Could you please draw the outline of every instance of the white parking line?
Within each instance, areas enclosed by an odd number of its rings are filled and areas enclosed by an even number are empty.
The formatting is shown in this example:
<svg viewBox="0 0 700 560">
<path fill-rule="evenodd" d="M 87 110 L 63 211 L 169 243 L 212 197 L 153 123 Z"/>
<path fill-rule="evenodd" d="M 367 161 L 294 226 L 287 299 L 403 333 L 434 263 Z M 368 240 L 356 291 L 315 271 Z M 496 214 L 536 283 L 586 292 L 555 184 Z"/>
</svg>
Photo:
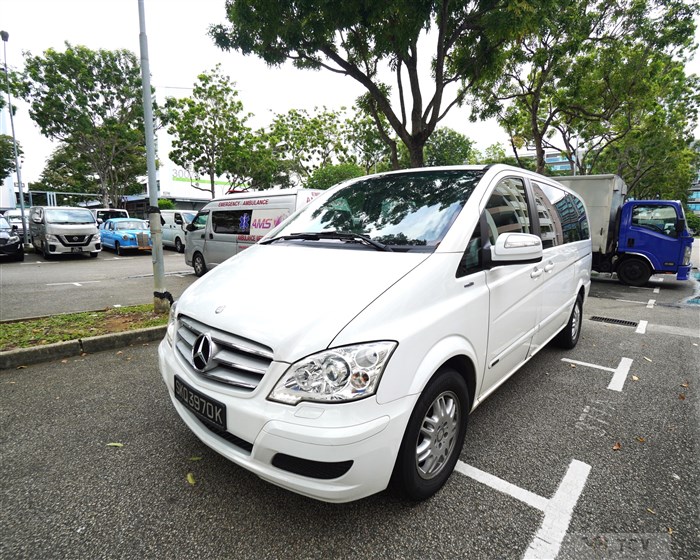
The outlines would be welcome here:
<svg viewBox="0 0 700 560">
<path fill-rule="evenodd" d="M 19 263 L 22 265 L 28 265 L 47 264 L 60 264 L 56 261 L 36 261 L 32 262 L 25 262 Z"/>
<path fill-rule="evenodd" d="M 72 285 L 80 287 L 81 287 L 85 284 L 98 283 L 101 281 L 83 281 L 79 282 L 70 282 L 56 283 L 52 283 L 47 284 L 45 285 L 49 286 Z"/>
<path fill-rule="evenodd" d="M 660 292 L 660 288 L 658 287 L 656 287 L 653 291 L 654 294 L 659 294 Z"/>
<path fill-rule="evenodd" d="M 540 528 L 523 557 L 528 560 L 551 559 L 556 558 L 569 526 L 575 507 L 587 481 L 591 469 L 590 465 L 573 459 L 564 477 L 554 495 L 548 502 L 544 511 L 545 515 Z"/>
<path fill-rule="evenodd" d="M 640 321 L 635 332 L 639 334 L 645 334 L 648 323 L 648 321 L 644 320 L 640 320 Z"/>
<path fill-rule="evenodd" d="M 644 305 L 648 305 L 648 301 L 646 302 L 639 301 L 633 300 L 620 299 L 616 299 L 616 301 L 624 302 L 628 303 L 632 303 Z"/>
<path fill-rule="evenodd" d="M 460 461 L 455 465 L 455 470 L 468 477 L 517 499 L 534 508 L 544 513 L 544 518 L 540 527 L 522 558 L 530 560 L 551 559 L 556 557 L 566 534 L 573 514 L 574 509 L 585 486 L 591 466 L 573 459 L 566 473 L 552 498 L 548 499 L 538 495 Z"/>
<path fill-rule="evenodd" d="M 656 300 L 652 299 L 650 299 L 647 304 L 646 307 L 650 309 L 653 308 L 656 302 Z"/>
<path fill-rule="evenodd" d="M 605 371 L 612 372 L 613 376 L 607 388 L 610 390 L 621 392 L 632 364 L 634 360 L 623 357 L 620 362 L 617 368 L 612 368 L 565 358 L 560 359 L 565 362 L 601 370 Z"/>
</svg>

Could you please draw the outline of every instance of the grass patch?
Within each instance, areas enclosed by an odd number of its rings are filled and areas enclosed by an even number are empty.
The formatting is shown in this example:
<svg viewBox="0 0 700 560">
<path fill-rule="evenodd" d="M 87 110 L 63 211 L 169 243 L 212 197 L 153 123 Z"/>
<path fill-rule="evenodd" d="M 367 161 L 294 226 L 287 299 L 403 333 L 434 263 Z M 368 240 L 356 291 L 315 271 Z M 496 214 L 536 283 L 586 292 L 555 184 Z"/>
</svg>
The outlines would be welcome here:
<svg viewBox="0 0 700 560">
<path fill-rule="evenodd" d="M 167 324 L 168 314 L 154 314 L 152 304 L 116 308 L 110 308 L 100 311 L 65 314 L 36 319 L 4 323 L 0 323 L 0 351 L 24 348 L 143 328 Z"/>
</svg>

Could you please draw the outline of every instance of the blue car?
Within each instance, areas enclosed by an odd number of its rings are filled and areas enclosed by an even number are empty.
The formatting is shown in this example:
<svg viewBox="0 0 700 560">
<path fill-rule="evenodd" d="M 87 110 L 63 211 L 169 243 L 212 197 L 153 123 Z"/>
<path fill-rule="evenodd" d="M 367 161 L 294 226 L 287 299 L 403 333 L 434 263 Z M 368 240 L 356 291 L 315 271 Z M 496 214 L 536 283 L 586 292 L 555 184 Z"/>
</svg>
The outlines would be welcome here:
<svg viewBox="0 0 700 560">
<path fill-rule="evenodd" d="M 151 251 L 152 247 L 152 241 L 148 222 L 142 220 L 131 218 L 115 218 L 107 220 L 101 224 L 99 228 L 102 246 L 113 249 L 119 255 L 123 255 L 125 251 L 129 250 L 146 251 Z"/>
</svg>

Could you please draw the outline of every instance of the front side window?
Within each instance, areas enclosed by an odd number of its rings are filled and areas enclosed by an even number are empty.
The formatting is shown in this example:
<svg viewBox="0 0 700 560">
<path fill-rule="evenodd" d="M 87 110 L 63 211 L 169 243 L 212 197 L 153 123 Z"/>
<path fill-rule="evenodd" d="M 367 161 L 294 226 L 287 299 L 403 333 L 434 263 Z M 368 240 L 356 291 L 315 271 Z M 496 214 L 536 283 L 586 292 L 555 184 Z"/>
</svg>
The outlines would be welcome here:
<svg viewBox="0 0 700 560">
<path fill-rule="evenodd" d="M 517 178 L 510 178 L 500 181 L 494 190 L 486 206 L 485 215 L 488 227 L 490 244 L 495 244 L 498 236 L 504 233 L 531 233 L 530 220 L 526 193 L 523 181 Z"/>
<path fill-rule="evenodd" d="M 418 172 L 399 173 L 364 178 L 337 190 L 321 205 L 313 204 L 301 212 L 278 233 L 276 237 L 307 233 L 345 233 L 363 235 L 396 251 L 435 251 L 483 175 L 484 170 L 426 170 Z"/>
<path fill-rule="evenodd" d="M 663 205 L 646 205 L 641 204 L 633 206 L 631 225 L 640 227 L 677 238 L 678 232 L 676 231 L 677 217 L 676 211 L 673 206 Z"/>
<path fill-rule="evenodd" d="M 195 230 L 202 229 L 206 227 L 208 216 L 208 212 L 203 212 L 197 214 L 195 218 L 192 222 L 192 224 Z"/>
</svg>

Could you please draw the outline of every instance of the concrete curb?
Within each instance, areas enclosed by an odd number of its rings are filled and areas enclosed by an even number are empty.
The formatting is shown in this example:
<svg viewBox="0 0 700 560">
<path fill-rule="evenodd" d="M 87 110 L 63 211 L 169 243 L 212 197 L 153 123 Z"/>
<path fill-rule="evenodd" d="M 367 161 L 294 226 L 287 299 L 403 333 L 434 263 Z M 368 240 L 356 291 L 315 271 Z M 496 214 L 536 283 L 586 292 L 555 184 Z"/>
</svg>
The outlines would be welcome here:
<svg viewBox="0 0 700 560">
<path fill-rule="evenodd" d="M 29 365 L 47 361 L 57 360 L 80 355 L 84 353 L 92 353 L 119 348 L 139 343 L 149 342 L 162 339 L 165 335 L 166 325 L 159 326 L 98 336 L 28 348 L 0 352 L 0 370 L 14 368 L 24 365 Z"/>
</svg>

